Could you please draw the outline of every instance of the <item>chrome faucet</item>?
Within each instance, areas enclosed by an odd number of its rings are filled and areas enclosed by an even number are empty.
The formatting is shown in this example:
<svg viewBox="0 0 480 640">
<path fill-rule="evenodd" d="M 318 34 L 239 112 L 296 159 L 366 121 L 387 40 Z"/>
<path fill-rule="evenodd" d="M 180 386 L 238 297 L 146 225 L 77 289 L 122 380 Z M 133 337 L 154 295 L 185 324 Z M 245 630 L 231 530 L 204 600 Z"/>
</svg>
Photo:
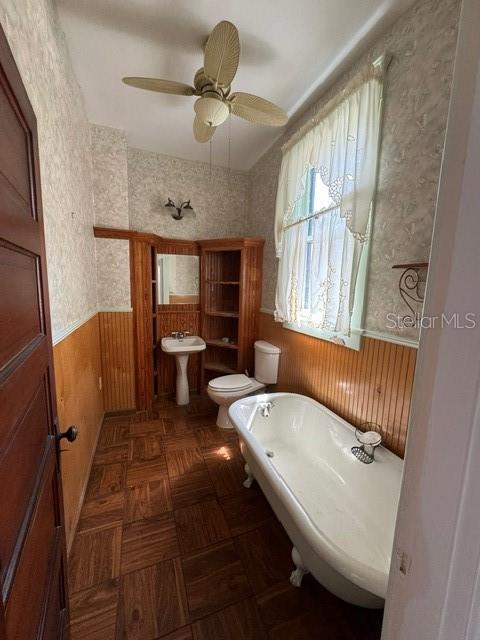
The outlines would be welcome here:
<svg viewBox="0 0 480 640">
<path fill-rule="evenodd" d="M 189 331 L 176 331 L 171 333 L 172 337 L 181 341 L 187 336 L 191 334 L 190 333 Z"/>
<path fill-rule="evenodd" d="M 269 401 L 262 403 L 259 406 L 259 411 L 263 417 L 268 418 L 270 415 L 271 409 L 273 408 L 274 404 L 273 402 Z"/>
</svg>

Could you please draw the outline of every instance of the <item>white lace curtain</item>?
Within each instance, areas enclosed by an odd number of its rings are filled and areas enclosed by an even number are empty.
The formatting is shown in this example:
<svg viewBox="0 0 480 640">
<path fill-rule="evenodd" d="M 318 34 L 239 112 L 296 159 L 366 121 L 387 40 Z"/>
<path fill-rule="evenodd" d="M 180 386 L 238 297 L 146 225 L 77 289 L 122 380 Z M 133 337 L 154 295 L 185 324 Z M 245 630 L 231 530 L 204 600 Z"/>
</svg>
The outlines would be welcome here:
<svg viewBox="0 0 480 640">
<path fill-rule="evenodd" d="M 277 256 L 279 260 L 276 300 L 276 320 L 307 326 L 349 336 L 356 280 L 361 252 L 368 235 L 370 216 L 375 190 L 380 130 L 382 93 L 385 59 L 383 57 L 357 77 L 347 95 L 342 95 L 296 134 L 285 147 L 280 173 L 276 205 L 275 236 Z"/>
</svg>

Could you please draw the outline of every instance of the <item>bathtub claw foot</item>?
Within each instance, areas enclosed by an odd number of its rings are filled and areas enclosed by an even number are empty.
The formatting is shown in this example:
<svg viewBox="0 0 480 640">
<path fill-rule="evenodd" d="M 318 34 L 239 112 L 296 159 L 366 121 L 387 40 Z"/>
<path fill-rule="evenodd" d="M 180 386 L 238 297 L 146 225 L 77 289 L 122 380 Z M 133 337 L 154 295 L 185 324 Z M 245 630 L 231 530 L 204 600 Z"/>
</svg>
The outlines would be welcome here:
<svg viewBox="0 0 480 640">
<path fill-rule="evenodd" d="M 296 569 L 291 573 L 290 578 L 290 583 L 295 587 L 300 587 L 304 576 L 309 573 L 308 569 L 305 566 L 301 556 L 294 546 L 292 549 L 292 559 L 296 567 Z"/>
<path fill-rule="evenodd" d="M 309 572 L 302 569 L 298 569 L 298 568 L 293 571 L 292 572 L 290 576 L 290 582 L 293 586 L 298 588 L 301 587 L 302 580 L 304 576 Z"/>
<path fill-rule="evenodd" d="M 255 478 L 251 472 L 250 468 L 248 464 L 245 464 L 244 469 L 247 476 L 246 480 L 242 483 L 245 488 L 251 488 Z"/>
</svg>

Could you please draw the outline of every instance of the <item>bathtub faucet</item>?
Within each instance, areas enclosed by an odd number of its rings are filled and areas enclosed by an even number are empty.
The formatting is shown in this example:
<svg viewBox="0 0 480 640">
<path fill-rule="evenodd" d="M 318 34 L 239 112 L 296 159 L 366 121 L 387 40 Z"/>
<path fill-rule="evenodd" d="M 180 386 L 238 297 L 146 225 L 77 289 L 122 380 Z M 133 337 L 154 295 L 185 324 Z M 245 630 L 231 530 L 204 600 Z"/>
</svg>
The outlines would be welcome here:
<svg viewBox="0 0 480 640">
<path fill-rule="evenodd" d="M 269 417 L 271 410 L 274 405 L 274 403 L 270 401 L 266 401 L 268 402 L 261 403 L 259 406 L 259 411 L 263 417 Z"/>
</svg>

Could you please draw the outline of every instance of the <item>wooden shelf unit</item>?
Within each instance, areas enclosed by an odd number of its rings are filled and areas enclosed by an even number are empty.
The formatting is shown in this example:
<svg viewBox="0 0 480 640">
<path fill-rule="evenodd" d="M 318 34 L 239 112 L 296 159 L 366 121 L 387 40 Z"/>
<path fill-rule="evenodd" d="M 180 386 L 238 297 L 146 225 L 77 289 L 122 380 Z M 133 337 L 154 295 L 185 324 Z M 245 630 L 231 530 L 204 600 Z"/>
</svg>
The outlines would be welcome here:
<svg viewBox="0 0 480 640">
<path fill-rule="evenodd" d="M 253 344 L 258 334 L 258 326 L 261 297 L 263 253 L 264 240 L 256 238 L 233 238 L 235 239 L 199 241 L 200 251 L 201 295 L 201 335 L 208 345 L 202 356 L 202 387 L 213 377 L 249 370 L 253 375 Z M 224 342 L 221 338 L 229 338 L 232 342 Z"/>
</svg>

